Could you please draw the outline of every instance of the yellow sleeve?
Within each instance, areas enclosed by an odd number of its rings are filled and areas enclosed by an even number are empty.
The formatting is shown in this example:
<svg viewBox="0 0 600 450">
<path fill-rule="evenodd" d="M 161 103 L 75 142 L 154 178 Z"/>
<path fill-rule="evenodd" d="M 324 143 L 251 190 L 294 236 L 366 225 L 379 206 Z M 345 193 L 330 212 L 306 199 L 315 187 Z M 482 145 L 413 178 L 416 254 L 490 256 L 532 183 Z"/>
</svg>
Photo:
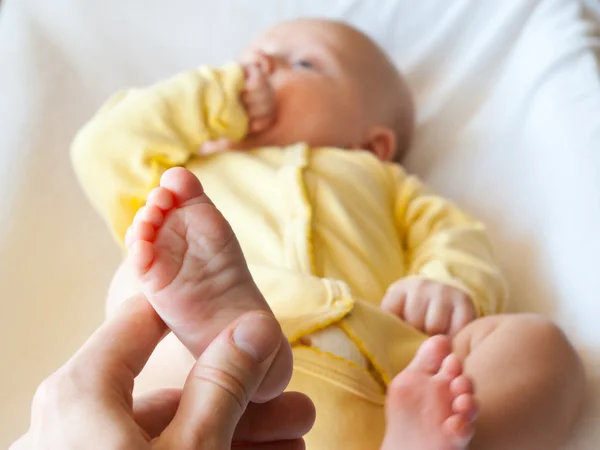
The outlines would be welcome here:
<svg viewBox="0 0 600 450">
<path fill-rule="evenodd" d="M 399 166 L 393 166 L 397 194 L 395 208 L 396 217 L 406 254 L 407 276 L 417 276 L 438 281 L 458 288 L 469 294 L 475 305 L 478 316 L 501 312 L 505 307 L 508 295 L 506 282 L 495 260 L 486 232 L 485 226 L 469 217 L 450 202 L 432 193 L 416 178 L 407 175 Z"/>
<path fill-rule="evenodd" d="M 243 69 L 239 65 L 231 63 L 220 69 L 203 67 L 185 72 L 146 88 L 129 90 L 115 94 L 80 131 L 75 138 L 71 148 L 73 164 L 76 174 L 93 205 L 108 223 L 113 234 L 121 242 L 137 210 L 143 205 L 150 190 L 158 185 L 161 174 L 170 167 L 186 165 L 197 152 L 203 142 L 220 138 L 227 138 L 234 141 L 241 140 L 247 132 L 247 116 L 238 98 L 244 83 Z"/>
</svg>

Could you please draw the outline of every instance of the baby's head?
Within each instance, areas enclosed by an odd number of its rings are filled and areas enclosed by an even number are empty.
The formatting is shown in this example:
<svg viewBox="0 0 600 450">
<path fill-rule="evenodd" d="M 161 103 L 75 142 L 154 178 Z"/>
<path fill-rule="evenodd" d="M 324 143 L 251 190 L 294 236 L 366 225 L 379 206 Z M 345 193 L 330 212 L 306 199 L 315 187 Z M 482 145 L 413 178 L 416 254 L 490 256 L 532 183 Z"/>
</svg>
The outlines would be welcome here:
<svg viewBox="0 0 600 450">
<path fill-rule="evenodd" d="M 367 149 L 383 160 L 398 160 L 408 148 L 414 126 L 414 108 L 410 93 L 404 80 L 393 64 L 375 42 L 357 30 L 343 23 L 325 20 L 302 19 L 280 24 L 268 30 L 251 45 L 244 54 L 243 63 L 255 63 L 267 74 L 274 91 L 276 106 L 276 121 L 270 128 L 249 138 L 251 145 L 287 145 L 302 141 L 314 146 L 329 146 L 352 149 Z"/>
</svg>

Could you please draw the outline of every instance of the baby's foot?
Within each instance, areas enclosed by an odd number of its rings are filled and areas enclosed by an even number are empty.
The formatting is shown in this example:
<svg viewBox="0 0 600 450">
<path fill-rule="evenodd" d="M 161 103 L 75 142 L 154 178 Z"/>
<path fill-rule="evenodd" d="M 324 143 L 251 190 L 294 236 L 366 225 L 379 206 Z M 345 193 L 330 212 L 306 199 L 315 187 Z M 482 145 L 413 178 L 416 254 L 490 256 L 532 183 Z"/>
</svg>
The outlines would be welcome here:
<svg viewBox="0 0 600 450">
<path fill-rule="evenodd" d="M 195 357 L 199 356 L 218 333 L 236 318 L 251 310 L 261 310 L 273 314 L 251 276 L 237 239 L 227 221 L 207 196 L 197 178 L 188 170 L 181 168 L 173 168 L 164 173 L 159 186 L 150 193 L 145 206 L 139 210 L 126 236 L 126 244 L 129 250 L 129 260 L 142 285 L 143 292 L 161 317 Z M 292 369 L 292 359 L 290 346 L 282 334 L 282 344 L 271 368 L 253 400 L 266 401 L 281 393 L 289 381 Z"/>
<path fill-rule="evenodd" d="M 462 373 L 462 365 L 457 356 L 451 353 L 451 344 L 447 337 L 435 336 L 423 343 L 410 365 L 393 380 L 389 387 L 386 408 L 387 428 L 382 450 L 408 450 L 465 450 L 473 436 L 474 430 L 473 422 L 477 414 L 477 406 L 474 396 L 473 382 Z"/>
</svg>

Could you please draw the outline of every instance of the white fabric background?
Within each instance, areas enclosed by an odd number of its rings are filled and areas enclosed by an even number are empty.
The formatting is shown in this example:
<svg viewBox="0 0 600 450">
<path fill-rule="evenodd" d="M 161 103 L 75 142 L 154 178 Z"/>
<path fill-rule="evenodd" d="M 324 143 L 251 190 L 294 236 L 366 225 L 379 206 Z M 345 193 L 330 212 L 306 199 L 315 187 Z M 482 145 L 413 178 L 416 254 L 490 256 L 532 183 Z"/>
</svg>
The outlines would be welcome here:
<svg viewBox="0 0 600 450">
<path fill-rule="evenodd" d="M 108 281 L 121 256 L 102 223 L 86 202 L 76 182 L 69 163 L 68 148 L 72 136 L 110 93 L 124 86 L 152 82 L 175 71 L 202 63 L 220 63 L 233 57 L 253 35 L 274 22 L 299 15 L 344 18 L 372 34 L 391 54 L 407 75 L 419 105 L 419 125 L 415 143 L 406 166 L 489 224 L 499 257 L 513 287 L 512 311 L 538 311 L 554 317 L 584 353 L 592 382 L 587 412 L 568 449 L 596 449 L 600 440 L 600 222 L 600 83 L 594 51 L 599 51 L 592 24 L 581 19 L 580 4 L 574 0 L 425 0 L 418 2 L 410 0 L 302 0 L 220 0 L 127 0 L 5 0 L 0 15 L 0 311 L 0 447 L 4 447 L 27 426 L 29 403 L 37 383 L 64 361 L 102 320 L 103 299 Z"/>
</svg>

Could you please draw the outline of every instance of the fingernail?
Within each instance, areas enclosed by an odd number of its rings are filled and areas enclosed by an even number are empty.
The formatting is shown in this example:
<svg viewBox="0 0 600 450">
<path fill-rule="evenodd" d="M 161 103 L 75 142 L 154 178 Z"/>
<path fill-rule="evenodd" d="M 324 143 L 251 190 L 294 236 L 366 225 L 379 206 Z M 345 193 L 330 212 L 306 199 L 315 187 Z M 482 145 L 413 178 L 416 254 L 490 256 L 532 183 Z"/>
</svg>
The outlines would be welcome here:
<svg viewBox="0 0 600 450">
<path fill-rule="evenodd" d="M 255 314 L 243 320 L 236 328 L 233 333 L 233 340 L 237 347 L 252 357 L 256 362 L 261 363 L 277 349 L 280 344 L 282 335 L 280 327 L 274 318 L 266 315 L 259 314 Z"/>
</svg>

